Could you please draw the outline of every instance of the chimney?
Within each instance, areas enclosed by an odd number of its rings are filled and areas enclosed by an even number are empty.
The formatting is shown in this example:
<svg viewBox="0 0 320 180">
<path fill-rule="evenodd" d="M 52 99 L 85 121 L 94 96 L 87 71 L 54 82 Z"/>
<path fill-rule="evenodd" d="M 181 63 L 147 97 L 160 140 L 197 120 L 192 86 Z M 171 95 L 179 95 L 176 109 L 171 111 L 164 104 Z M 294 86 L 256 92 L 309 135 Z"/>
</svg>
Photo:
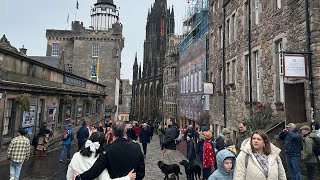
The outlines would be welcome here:
<svg viewBox="0 0 320 180">
<path fill-rule="evenodd" d="M 24 48 L 24 44 L 21 49 L 20 47 L 20 53 L 24 53 L 22 54 L 27 55 L 27 50 L 28 49 Z"/>
</svg>

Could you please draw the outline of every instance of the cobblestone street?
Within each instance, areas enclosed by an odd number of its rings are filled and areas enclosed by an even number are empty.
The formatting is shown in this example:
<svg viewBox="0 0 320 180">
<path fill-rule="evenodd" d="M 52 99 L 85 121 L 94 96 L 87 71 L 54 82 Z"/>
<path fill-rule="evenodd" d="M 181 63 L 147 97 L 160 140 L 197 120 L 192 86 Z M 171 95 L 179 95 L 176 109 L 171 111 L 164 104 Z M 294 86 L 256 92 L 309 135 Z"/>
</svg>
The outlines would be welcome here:
<svg viewBox="0 0 320 180">
<path fill-rule="evenodd" d="M 60 149 L 49 152 L 48 156 L 43 158 L 37 157 L 31 157 L 28 161 L 24 163 L 21 174 L 20 179 L 25 180 L 61 180 L 65 179 L 67 168 L 67 162 L 59 163 L 59 157 Z M 160 149 L 159 139 L 156 133 L 149 145 L 148 143 L 147 156 L 145 160 L 146 166 L 146 173 L 145 180 L 159 180 L 164 178 L 164 175 L 158 167 L 156 163 L 160 160 L 164 161 L 163 160 L 163 156 Z M 0 169 L 1 179 L 5 180 L 9 179 L 9 161 L 5 161 L 0 164 Z M 176 156 L 176 163 L 178 164 L 181 160 L 186 159 L 181 153 L 177 151 Z M 180 169 L 183 174 L 180 177 L 180 179 L 185 180 L 186 178 L 184 171 L 184 167 L 180 166 Z M 73 145 L 73 152 L 75 152 L 77 145 Z"/>
</svg>

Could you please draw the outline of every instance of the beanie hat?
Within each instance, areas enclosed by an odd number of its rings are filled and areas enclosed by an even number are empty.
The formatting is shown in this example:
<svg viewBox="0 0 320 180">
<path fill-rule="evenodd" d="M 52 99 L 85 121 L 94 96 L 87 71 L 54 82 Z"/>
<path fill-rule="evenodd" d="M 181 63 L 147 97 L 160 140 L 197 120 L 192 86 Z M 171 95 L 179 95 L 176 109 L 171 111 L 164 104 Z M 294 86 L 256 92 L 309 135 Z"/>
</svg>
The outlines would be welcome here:
<svg viewBox="0 0 320 180">
<path fill-rule="evenodd" d="M 231 131 L 227 128 L 223 128 L 221 133 L 224 135 L 231 134 Z"/>
<path fill-rule="evenodd" d="M 208 139 L 212 139 L 212 133 L 210 131 L 206 131 L 204 134 L 205 138 Z"/>
</svg>

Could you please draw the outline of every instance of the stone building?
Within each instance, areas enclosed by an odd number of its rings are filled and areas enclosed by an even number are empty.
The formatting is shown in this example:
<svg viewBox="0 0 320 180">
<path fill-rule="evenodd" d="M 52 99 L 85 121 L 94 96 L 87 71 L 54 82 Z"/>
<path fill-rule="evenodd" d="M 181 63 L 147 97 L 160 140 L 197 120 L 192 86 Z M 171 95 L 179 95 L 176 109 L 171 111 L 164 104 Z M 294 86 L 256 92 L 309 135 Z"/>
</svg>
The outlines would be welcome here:
<svg viewBox="0 0 320 180">
<path fill-rule="evenodd" d="M 167 47 L 167 49 L 165 57 L 163 64 L 163 115 L 164 119 L 172 118 L 173 119 L 177 119 L 178 117 L 177 113 L 178 107 L 179 88 L 180 89 L 178 82 L 179 84 L 179 52 L 178 48 L 181 41 L 181 36 L 175 35 L 171 35 L 168 40 Z"/>
<path fill-rule="evenodd" d="M 112 119 L 117 118 L 118 110 L 120 78 L 121 58 L 121 53 L 124 46 L 124 39 L 122 35 L 122 25 L 119 21 L 119 14 L 116 6 L 113 2 L 113 0 L 97 0 L 91 10 L 91 26 L 86 29 L 82 22 L 76 21 L 72 22 L 71 30 L 62 30 L 46 29 L 47 47 L 46 57 L 31 57 L 34 59 L 53 64 L 59 65 L 57 67 L 68 72 L 79 76 L 105 85 L 108 96 L 105 100 L 107 117 L 109 115 Z M 55 63 L 51 63 L 49 59 L 59 61 Z"/>
<path fill-rule="evenodd" d="M 183 23 L 185 27 L 184 37 L 179 46 L 179 80 L 180 88 L 179 107 L 179 113 L 180 126 L 184 127 L 191 124 L 194 128 L 196 124 L 204 124 L 200 121 L 200 117 L 209 109 L 205 107 L 205 97 L 203 91 L 203 82 L 206 82 L 207 76 L 207 54 L 208 56 L 207 36 L 209 24 L 208 7 L 207 1 L 198 0 L 190 1 L 190 5 L 188 9 L 187 16 Z"/>
<path fill-rule="evenodd" d="M 264 105 L 270 104 L 276 113 L 283 117 L 288 122 L 298 123 L 313 119 L 313 115 L 319 117 L 319 90 L 320 36 L 320 4 L 318 0 L 308 0 L 286 1 L 276 0 L 272 1 L 250 0 L 242 1 L 238 0 L 234 1 L 210 0 L 210 7 L 211 20 L 210 43 L 209 80 L 215 84 L 214 95 L 210 97 L 210 111 L 212 119 L 211 123 L 217 135 L 222 127 L 226 126 L 236 131 L 238 121 L 242 120 L 250 114 L 250 109 L 254 110 L 257 103 Z M 297 65 L 296 61 L 302 63 Z M 292 68 L 297 68 L 294 72 Z"/>
<path fill-rule="evenodd" d="M 132 88 L 132 87 L 130 84 L 130 83 L 129 79 L 122 79 L 120 85 L 120 90 L 119 107 L 119 115 L 118 119 L 120 120 L 129 121 L 129 117 L 131 108 Z"/>
<path fill-rule="evenodd" d="M 155 0 L 153 7 L 149 10 L 147 19 L 146 30 L 146 37 L 144 45 L 143 68 L 141 72 L 141 65 L 139 68 L 137 62 L 137 56 L 133 68 L 133 74 L 132 91 L 133 95 L 132 106 L 132 113 L 134 120 L 143 121 L 151 120 L 162 119 L 162 99 L 163 77 L 163 63 L 165 56 L 167 39 L 169 34 L 174 34 L 175 25 L 174 22 L 174 10 L 167 8 L 167 0 Z"/>
<path fill-rule="evenodd" d="M 27 49 L 21 47 L 20 52 L 15 48 L 11 46 L 9 42 L 4 35 L 0 41 L 0 161 L 6 158 L 6 151 L 11 140 L 18 135 L 19 128 L 24 128 L 28 130 L 30 140 L 38 131 L 43 122 L 47 122 L 47 128 L 51 129 L 53 133 L 50 139 L 50 144 L 56 144 L 60 145 L 61 136 L 61 132 L 65 124 L 71 123 L 73 128 L 78 125 L 84 120 L 87 120 L 88 124 L 95 123 L 96 120 L 101 120 L 103 108 L 103 100 L 106 96 L 106 86 L 98 83 L 39 62 L 32 59 L 26 56 Z"/>
</svg>

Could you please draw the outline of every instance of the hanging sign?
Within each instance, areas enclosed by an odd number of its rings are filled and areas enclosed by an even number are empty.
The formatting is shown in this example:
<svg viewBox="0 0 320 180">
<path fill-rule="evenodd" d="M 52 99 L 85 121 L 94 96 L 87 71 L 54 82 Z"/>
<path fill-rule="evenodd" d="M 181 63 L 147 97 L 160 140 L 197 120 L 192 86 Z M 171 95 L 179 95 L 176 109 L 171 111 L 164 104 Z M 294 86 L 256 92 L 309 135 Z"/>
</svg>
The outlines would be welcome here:
<svg viewBox="0 0 320 180">
<path fill-rule="evenodd" d="M 307 74 L 306 65 L 306 57 L 301 55 L 285 55 L 284 58 L 284 76 L 288 78 L 306 78 Z"/>
</svg>

